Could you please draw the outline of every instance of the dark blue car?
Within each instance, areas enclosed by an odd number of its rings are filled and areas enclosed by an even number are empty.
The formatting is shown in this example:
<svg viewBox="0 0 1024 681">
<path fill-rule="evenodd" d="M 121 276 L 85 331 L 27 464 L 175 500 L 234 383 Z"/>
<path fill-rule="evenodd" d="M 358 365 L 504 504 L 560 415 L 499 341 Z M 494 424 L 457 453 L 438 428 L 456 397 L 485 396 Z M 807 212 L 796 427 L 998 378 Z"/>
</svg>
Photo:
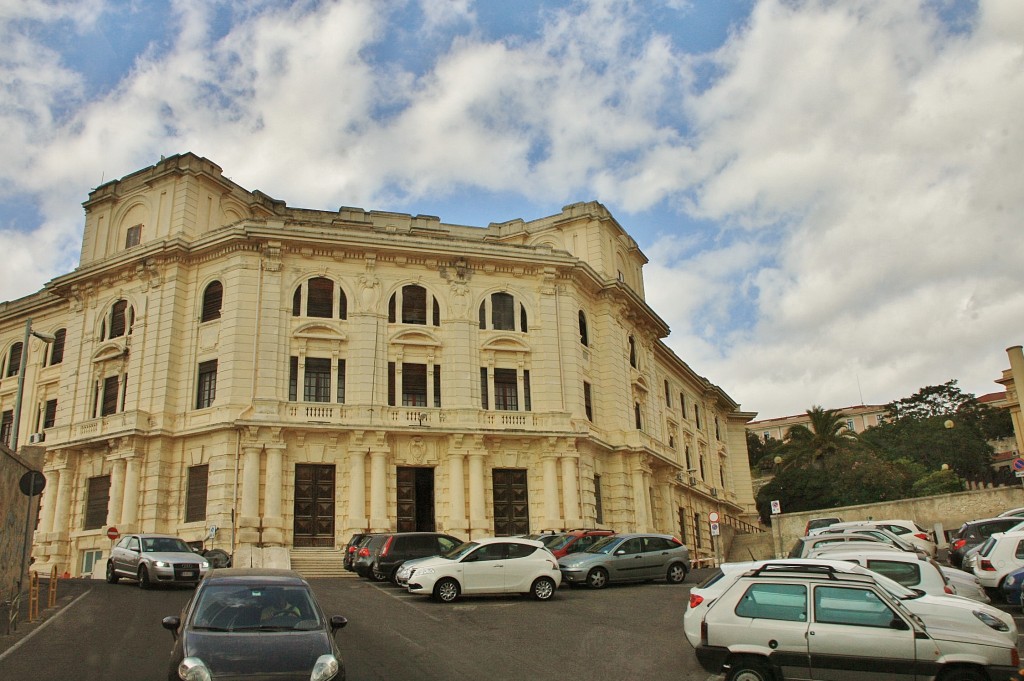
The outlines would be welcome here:
<svg viewBox="0 0 1024 681">
<path fill-rule="evenodd" d="M 1003 582 L 1002 591 L 1005 600 L 1007 604 L 1021 606 L 1021 602 L 1022 582 L 1024 582 L 1024 567 L 1008 574 Z"/>
</svg>

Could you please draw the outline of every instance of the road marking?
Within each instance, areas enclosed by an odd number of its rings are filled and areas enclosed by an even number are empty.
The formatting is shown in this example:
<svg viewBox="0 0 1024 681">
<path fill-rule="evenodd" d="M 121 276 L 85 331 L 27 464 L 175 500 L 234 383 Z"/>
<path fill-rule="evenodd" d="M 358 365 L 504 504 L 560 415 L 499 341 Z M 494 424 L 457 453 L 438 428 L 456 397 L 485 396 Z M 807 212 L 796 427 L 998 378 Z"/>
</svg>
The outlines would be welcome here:
<svg viewBox="0 0 1024 681">
<path fill-rule="evenodd" d="M 2 661 L 9 655 L 30 639 L 35 635 L 44 629 L 53 621 L 62 615 L 79 601 L 90 593 L 92 589 L 91 588 L 76 598 L 69 604 L 61 609 L 45 620 L 42 624 L 12 646 L 2 653 L 0 653 L 0 661 Z"/>
</svg>

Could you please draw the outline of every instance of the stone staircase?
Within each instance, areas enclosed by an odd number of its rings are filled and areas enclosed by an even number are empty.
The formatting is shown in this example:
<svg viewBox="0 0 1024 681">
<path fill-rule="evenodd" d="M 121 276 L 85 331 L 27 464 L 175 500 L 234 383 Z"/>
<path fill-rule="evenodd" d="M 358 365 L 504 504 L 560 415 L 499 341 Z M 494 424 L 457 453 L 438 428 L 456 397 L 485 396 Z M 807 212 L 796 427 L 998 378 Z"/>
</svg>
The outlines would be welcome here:
<svg viewBox="0 0 1024 681">
<path fill-rule="evenodd" d="M 330 547 L 328 548 L 294 548 L 290 549 L 291 568 L 306 578 L 339 577 L 350 576 L 356 574 L 343 569 L 343 550 L 338 548 Z"/>
<path fill-rule="evenodd" d="M 754 533 L 738 533 L 733 537 L 729 547 L 726 562 L 741 562 L 755 560 L 761 560 L 774 558 L 773 538 L 771 532 L 756 532 Z"/>
</svg>

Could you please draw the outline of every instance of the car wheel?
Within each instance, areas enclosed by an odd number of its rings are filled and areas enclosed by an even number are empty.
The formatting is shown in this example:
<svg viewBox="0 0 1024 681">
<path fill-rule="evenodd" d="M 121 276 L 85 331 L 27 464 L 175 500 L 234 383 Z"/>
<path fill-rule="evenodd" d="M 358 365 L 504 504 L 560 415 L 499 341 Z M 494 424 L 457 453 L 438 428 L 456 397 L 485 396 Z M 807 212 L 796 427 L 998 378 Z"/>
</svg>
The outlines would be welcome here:
<svg viewBox="0 0 1024 681">
<path fill-rule="evenodd" d="M 138 583 L 141 589 L 149 589 L 152 585 L 149 576 L 147 568 L 143 566 L 139 568 L 138 579 Z"/>
<path fill-rule="evenodd" d="M 773 681 L 774 677 L 767 667 L 764 662 L 756 658 L 741 658 L 730 664 L 731 668 L 726 678 L 727 681 Z"/>
<path fill-rule="evenodd" d="M 608 582 L 608 573 L 602 568 L 594 568 L 587 574 L 587 585 L 592 588 L 597 589 L 604 588 Z"/>
<path fill-rule="evenodd" d="M 541 601 L 550 600 L 554 595 L 556 588 L 554 581 L 550 578 L 546 577 L 542 577 L 535 580 L 532 585 L 530 593 L 534 599 Z"/>
<path fill-rule="evenodd" d="M 985 681 L 987 676 L 974 668 L 966 667 L 959 667 L 950 669 L 942 673 L 938 677 L 939 681 Z"/>
<path fill-rule="evenodd" d="M 119 582 L 119 578 L 114 569 L 112 563 L 108 560 L 106 567 L 106 582 L 110 584 L 115 584 Z"/>
<path fill-rule="evenodd" d="M 460 588 L 457 582 L 451 578 L 444 578 L 435 585 L 433 592 L 434 597 L 441 602 L 450 603 L 457 599 L 460 594 Z"/>
<path fill-rule="evenodd" d="M 388 575 L 380 571 L 376 565 L 372 569 L 371 576 L 374 581 L 381 582 L 388 580 Z"/>
<path fill-rule="evenodd" d="M 666 578 L 669 583 L 676 584 L 683 583 L 687 575 L 687 571 L 684 565 L 679 563 L 675 563 L 669 566 Z"/>
</svg>

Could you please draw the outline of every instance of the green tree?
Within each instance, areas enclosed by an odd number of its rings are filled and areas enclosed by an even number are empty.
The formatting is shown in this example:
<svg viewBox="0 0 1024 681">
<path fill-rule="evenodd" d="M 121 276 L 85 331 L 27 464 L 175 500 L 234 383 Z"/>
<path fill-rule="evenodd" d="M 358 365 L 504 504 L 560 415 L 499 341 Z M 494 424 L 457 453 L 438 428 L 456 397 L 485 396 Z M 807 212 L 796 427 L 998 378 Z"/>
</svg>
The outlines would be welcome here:
<svg viewBox="0 0 1024 681">
<path fill-rule="evenodd" d="M 770 468 L 775 457 L 781 454 L 784 448 L 784 442 L 771 437 L 763 440 L 753 433 L 748 431 L 746 434 L 747 439 L 748 459 L 751 468 Z"/>
<path fill-rule="evenodd" d="M 828 410 L 816 405 L 805 412 L 810 420 L 809 425 L 796 425 L 789 429 L 786 439 L 789 448 L 788 457 L 784 457 L 784 466 L 801 465 L 820 466 L 825 460 L 833 458 L 839 453 L 852 447 L 857 439 L 856 434 L 846 428 L 845 418 L 841 416 L 838 410 Z"/>
<path fill-rule="evenodd" d="M 911 496 L 918 497 L 958 492 L 963 489 L 963 481 L 951 468 L 932 472 L 914 481 L 911 488 Z"/>
</svg>

